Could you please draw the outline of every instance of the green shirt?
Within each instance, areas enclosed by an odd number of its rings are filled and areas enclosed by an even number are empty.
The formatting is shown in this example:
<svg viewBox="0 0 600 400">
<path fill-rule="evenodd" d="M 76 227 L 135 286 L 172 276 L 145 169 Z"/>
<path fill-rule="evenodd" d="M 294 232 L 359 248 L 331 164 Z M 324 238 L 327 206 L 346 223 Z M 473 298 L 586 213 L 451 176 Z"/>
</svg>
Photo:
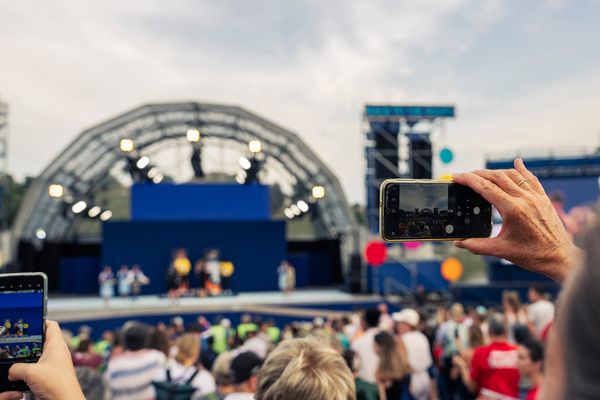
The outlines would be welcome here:
<svg viewBox="0 0 600 400">
<path fill-rule="evenodd" d="M 241 340 L 245 339 L 248 332 L 254 332 L 258 330 L 258 328 L 256 324 L 252 323 L 243 323 L 238 326 L 237 331 L 238 335 Z"/>
<path fill-rule="evenodd" d="M 378 400 L 379 398 L 378 386 L 375 384 L 361 380 L 360 378 L 356 378 L 355 380 L 357 396 L 357 400 Z"/>
<path fill-rule="evenodd" d="M 218 325 L 210 327 L 213 340 L 212 350 L 217 354 L 227 351 L 227 332 L 224 326 Z"/>
</svg>

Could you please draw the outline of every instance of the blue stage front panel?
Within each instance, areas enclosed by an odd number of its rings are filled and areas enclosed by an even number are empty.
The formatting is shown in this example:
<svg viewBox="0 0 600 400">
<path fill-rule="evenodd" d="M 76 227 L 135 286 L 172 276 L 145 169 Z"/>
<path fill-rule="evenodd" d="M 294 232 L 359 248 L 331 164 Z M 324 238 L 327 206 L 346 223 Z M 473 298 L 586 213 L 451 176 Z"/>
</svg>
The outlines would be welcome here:
<svg viewBox="0 0 600 400">
<path fill-rule="evenodd" d="M 270 216 L 270 206 L 269 187 L 265 185 L 213 184 L 162 184 L 158 185 L 146 184 L 137 184 L 131 187 L 131 220 L 136 221 L 189 221 L 224 220 L 228 221 L 251 220 L 268 220 Z"/>
<path fill-rule="evenodd" d="M 142 290 L 142 294 L 158 294 L 166 292 L 166 284 L 165 275 L 174 251 L 181 248 L 187 249 L 189 259 L 193 263 L 204 256 L 208 249 L 219 249 L 222 260 L 232 261 L 235 266 L 235 272 L 231 279 L 231 289 L 235 292 L 278 290 L 277 279 L 277 266 L 287 257 L 285 233 L 285 223 L 281 221 L 221 221 L 187 222 L 182 221 L 160 222 L 130 221 L 132 222 L 108 222 L 103 225 L 102 265 L 110 265 L 115 272 L 123 264 L 129 265 L 139 264 L 152 282 Z M 192 277 L 192 286 L 197 286 L 198 282 Z"/>
</svg>

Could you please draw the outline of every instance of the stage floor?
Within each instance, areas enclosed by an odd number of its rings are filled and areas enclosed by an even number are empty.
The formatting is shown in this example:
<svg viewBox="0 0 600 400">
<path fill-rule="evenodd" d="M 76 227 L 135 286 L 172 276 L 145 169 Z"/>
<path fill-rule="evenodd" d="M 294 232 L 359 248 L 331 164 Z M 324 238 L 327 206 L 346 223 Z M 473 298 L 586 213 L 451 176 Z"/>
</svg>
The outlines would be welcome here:
<svg viewBox="0 0 600 400">
<path fill-rule="evenodd" d="M 345 305 L 349 306 L 379 302 L 383 298 L 373 295 L 357 295 L 335 290 L 305 290 L 287 294 L 272 292 L 242 293 L 233 296 L 206 298 L 182 298 L 176 301 L 164 297 L 152 296 L 142 296 L 136 300 L 117 298 L 111 299 L 107 307 L 100 297 L 73 297 L 63 298 L 50 296 L 48 303 L 48 318 L 62 322 L 66 322 L 114 318 L 174 314 L 196 314 L 222 312 L 243 312 L 295 316 L 327 316 L 341 313 L 333 306 L 338 305 Z M 326 308 L 331 305 L 331 309 Z"/>
</svg>

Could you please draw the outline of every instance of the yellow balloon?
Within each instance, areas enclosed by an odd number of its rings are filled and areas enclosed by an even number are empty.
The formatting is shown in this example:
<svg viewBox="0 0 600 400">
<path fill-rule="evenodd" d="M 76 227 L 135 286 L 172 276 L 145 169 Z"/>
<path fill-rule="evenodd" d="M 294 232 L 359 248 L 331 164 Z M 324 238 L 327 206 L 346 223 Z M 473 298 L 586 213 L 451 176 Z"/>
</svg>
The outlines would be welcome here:
<svg viewBox="0 0 600 400">
<path fill-rule="evenodd" d="M 450 282 L 454 282 L 458 281 L 461 277 L 463 273 L 463 267 L 461 262 L 456 258 L 450 257 L 443 261 L 441 265 L 441 274 L 444 279 Z"/>
<path fill-rule="evenodd" d="M 233 275 L 234 271 L 234 266 L 232 262 L 228 261 L 225 261 L 220 263 L 220 271 L 222 276 L 225 277 L 229 277 Z"/>
</svg>

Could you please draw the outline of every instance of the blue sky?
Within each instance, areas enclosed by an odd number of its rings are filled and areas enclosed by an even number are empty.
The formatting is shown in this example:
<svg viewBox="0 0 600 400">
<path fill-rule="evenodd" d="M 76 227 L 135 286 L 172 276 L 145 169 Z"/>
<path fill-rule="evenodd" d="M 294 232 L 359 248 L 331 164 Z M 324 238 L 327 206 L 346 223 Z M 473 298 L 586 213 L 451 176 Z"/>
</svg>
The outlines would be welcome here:
<svg viewBox="0 0 600 400">
<path fill-rule="evenodd" d="M 444 134 L 436 134 L 437 146 L 449 145 L 457 154 L 454 164 L 436 169 L 437 174 L 483 167 L 486 155 L 539 154 L 550 150 L 573 153 L 591 151 L 600 145 L 600 1 L 447 0 L 383 1 L 118 1 L 0 1 L 0 96 L 11 105 L 10 169 L 19 176 L 38 173 L 81 130 L 142 103 L 154 101 L 194 100 L 239 104 L 299 133 L 338 175 L 351 201 L 364 202 L 364 177 L 362 108 L 366 102 L 417 103 L 454 103 L 457 108 L 457 119 L 446 123 Z"/>
</svg>

